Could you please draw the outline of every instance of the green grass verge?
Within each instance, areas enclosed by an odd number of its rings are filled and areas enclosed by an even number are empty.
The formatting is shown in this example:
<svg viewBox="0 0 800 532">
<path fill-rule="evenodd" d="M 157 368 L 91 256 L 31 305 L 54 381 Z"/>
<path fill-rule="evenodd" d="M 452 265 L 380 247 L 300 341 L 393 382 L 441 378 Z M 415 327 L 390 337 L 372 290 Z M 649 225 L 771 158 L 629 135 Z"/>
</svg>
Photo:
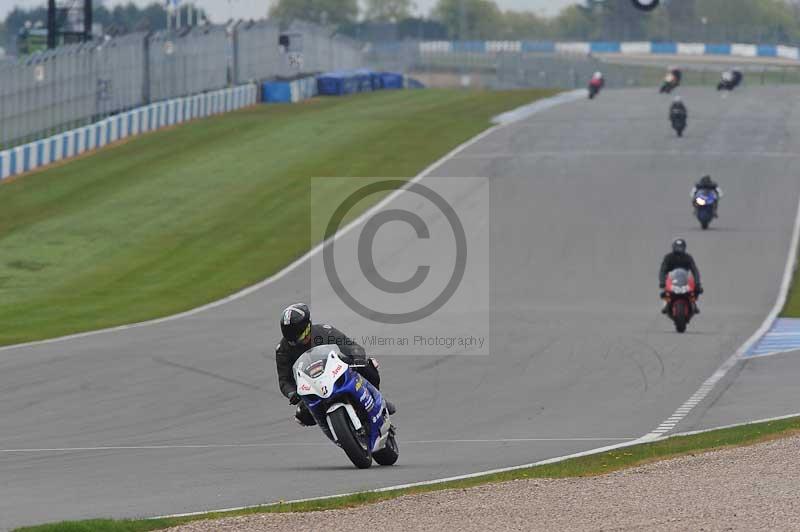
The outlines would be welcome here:
<svg viewBox="0 0 800 532">
<path fill-rule="evenodd" d="M 795 272 L 790 290 L 788 294 L 786 303 L 782 311 L 781 316 L 791 318 L 800 318 L 800 267 Z"/>
<path fill-rule="evenodd" d="M 800 417 L 760 423 L 724 429 L 688 436 L 675 437 L 651 443 L 637 445 L 588 456 L 566 460 L 562 462 L 462 480 L 379 493 L 369 492 L 321 500 L 290 504 L 281 503 L 226 513 L 211 513 L 188 517 L 151 520 L 96 520 L 57 523 L 16 529 L 16 532 L 142 532 L 162 529 L 192 521 L 261 513 L 292 512 L 304 512 L 353 507 L 408 495 L 448 489 L 462 489 L 485 484 L 532 478 L 561 478 L 594 476 L 663 459 L 728 447 L 749 445 L 797 433 L 800 429 Z"/>
<path fill-rule="evenodd" d="M 150 319 L 183 311 L 220 298 L 263 279 L 311 248 L 309 201 L 324 196 L 333 200 L 351 192 L 340 186 L 315 186 L 313 199 L 308 195 L 311 177 L 411 177 L 455 147 L 487 128 L 492 116 L 554 93 L 538 90 L 495 92 L 425 90 L 372 93 L 353 97 L 317 99 L 299 105 L 258 107 L 152 133 L 84 158 L 0 185 L 0 346 Z"/>
</svg>

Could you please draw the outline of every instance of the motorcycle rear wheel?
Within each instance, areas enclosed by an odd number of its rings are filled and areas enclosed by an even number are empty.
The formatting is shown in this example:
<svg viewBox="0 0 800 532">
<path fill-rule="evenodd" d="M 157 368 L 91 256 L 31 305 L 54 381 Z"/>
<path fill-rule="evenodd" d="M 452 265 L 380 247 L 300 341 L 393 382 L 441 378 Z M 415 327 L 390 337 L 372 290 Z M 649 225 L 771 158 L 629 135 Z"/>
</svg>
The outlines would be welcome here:
<svg viewBox="0 0 800 532">
<path fill-rule="evenodd" d="M 386 445 L 383 449 L 376 451 L 373 455 L 374 460 L 380 465 L 385 466 L 393 465 L 399 459 L 399 449 L 393 427 L 387 439 Z"/>
<path fill-rule="evenodd" d="M 329 413 L 329 418 L 337 438 L 339 444 L 353 464 L 360 469 L 364 469 L 369 468 L 372 464 L 372 457 L 368 449 L 365 449 L 358 437 L 350 419 L 344 408 L 340 408 Z"/>
</svg>

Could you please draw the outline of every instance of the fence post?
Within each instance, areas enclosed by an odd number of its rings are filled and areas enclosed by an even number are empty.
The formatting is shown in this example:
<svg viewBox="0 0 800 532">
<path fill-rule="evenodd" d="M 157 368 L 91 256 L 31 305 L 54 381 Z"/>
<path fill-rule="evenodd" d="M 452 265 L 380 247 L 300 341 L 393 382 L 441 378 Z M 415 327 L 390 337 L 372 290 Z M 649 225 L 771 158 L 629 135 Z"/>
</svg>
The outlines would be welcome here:
<svg viewBox="0 0 800 532">
<path fill-rule="evenodd" d="M 239 64 L 240 53 L 239 48 L 239 33 L 242 22 L 238 21 L 234 26 L 232 30 L 232 85 L 236 86 L 239 82 L 239 76 L 240 73 Z"/>
<path fill-rule="evenodd" d="M 142 81 L 142 100 L 145 105 L 151 103 L 150 80 L 150 38 L 152 34 L 151 32 L 147 32 L 144 36 L 143 41 L 143 51 L 144 55 Z"/>
</svg>

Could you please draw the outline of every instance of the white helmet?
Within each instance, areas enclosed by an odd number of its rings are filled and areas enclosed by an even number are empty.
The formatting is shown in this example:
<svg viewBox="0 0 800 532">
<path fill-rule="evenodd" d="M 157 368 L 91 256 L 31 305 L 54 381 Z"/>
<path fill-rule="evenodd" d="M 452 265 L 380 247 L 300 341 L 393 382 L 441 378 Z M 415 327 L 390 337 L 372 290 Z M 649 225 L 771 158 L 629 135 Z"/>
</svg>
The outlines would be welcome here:
<svg viewBox="0 0 800 532">
<path fill-rule="evenodd" d="M 675 97 L 674 95 L 673 101 L 674 103 L 678 103 L 682 102 L 682 100 L 681 96 L 677 95 Z"/>
<path fill-rule="evenodd" d="M 599 79 L 603 77 L 602 73 L 598 71 L 597 71 L 593 74 L 593 78 L 595 79 Z"/>
<path fill-rule="evenodd" d="M 722 75 L 723 80 L 727 81 L 731 81 L 733 78 L 733 73 L 730 71 L 725 71 Z"/>
</svg>

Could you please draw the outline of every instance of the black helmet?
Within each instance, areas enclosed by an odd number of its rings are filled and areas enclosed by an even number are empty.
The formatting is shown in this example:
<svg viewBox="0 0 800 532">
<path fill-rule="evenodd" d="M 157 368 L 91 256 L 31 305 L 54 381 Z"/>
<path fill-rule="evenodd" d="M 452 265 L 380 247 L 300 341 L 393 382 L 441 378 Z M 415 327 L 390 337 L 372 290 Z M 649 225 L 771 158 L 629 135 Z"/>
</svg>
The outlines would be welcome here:
<svg viewBox="0 0 800 532">
<path fill-rule="evenodd" d="M 672 244 L 672 248 L 673 252 L 684 253 L 686 252 L 686 242 L 682 238 L 678 238 L 674 240 Z"/>
<path fill-rule="evenodd" d="M 286 308 L 282 313 L 280 324 L 282 335 L 290 345 L 295 345 L 299 343 L 305 343 L 310 336 L 311 323 L 311 319 L 309 307 L 305 304 L 301 303 L 296 303 Z"/>
<path fill-rule="evenodd" d="M 701 178 L 700 183 L 700 184 L 705 186 L 709 186 L 712 184 L 712 180 L 710 176 L 711 175 L 706 175 Z"/>
</svg>

